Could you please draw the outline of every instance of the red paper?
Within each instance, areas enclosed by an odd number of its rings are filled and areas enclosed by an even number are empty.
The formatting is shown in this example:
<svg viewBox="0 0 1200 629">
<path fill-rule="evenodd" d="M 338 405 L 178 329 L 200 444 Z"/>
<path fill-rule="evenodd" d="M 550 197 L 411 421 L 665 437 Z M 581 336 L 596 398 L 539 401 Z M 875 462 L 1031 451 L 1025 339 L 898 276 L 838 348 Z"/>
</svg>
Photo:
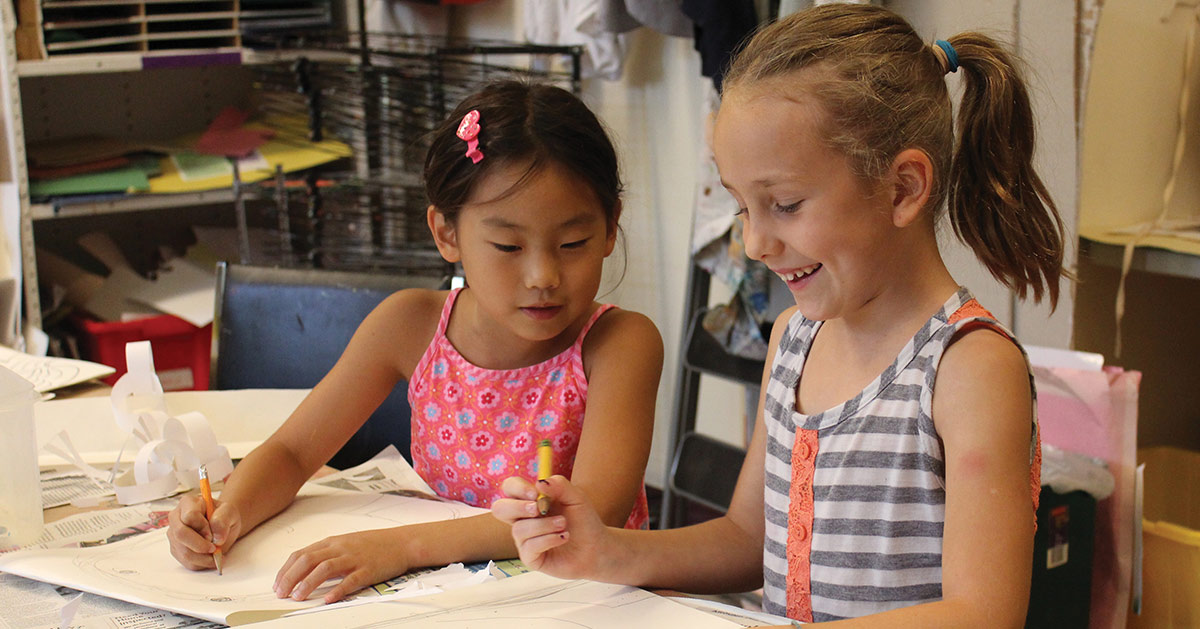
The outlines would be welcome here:
<svg viewBox="0 0 1200 629">
<path fill-rule="evenodd" d="M 232 107 L 227 107 L 215 118 L 193 148 L 199 153 L 217 155 L 233 158 L 247 157 L 273 136 L 274 132 L 269 130 L 248 128 L 243 126 L 250 114 Z"/>
</svg>

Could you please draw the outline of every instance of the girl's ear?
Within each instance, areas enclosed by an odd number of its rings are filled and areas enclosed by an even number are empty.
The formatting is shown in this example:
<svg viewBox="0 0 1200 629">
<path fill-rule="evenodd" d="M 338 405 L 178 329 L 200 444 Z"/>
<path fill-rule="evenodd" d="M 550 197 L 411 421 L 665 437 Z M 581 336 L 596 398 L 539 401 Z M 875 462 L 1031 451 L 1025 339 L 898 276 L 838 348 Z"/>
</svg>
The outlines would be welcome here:
<svg viewBox="0 0 1200 629">
<path fill-rule="evenodd" d="M 613 216 L 613 220 L 606 226 L 606 238 L 605 257 L 608 257 L 614 251 L 618 228 L 618 222 L 623 208 L 619 199 L 614 209 Z"/>
<path fill-rule="evenodd" d="M 454 225 L 447 221 L 445 215 L 431 204 L 427 209 L 427 222 L 438 250 L 442 257 L 449 263 L 456 263 L 461 261 L 461 255 L 457 242 L 457 232 Z"/>
<path fill-rule="evenodd" d="M 933 180 L 933 163 L 924 151 L 917 149 L 905 149 L 893 161 L 891 172 L 892 176 L 892 198 L 891 207 L 893 224 L 898 227 L 906 227 L 918 219 L 926 205 L 932 192 Z"/>
</svg>

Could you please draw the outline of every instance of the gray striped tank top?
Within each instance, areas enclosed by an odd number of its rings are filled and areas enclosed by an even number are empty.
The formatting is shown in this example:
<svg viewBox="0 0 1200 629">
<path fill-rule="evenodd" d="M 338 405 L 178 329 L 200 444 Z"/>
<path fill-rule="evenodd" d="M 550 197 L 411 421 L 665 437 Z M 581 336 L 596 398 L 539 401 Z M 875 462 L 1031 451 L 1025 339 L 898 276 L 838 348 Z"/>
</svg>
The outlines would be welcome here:
<svg viewBox="0 0 1200 629">
<path fill-rule="evenodd" d="M 894 362 L 856 397 L 816 415 L 795 412 L 795 392 L 809 347 L 821 324 L 796 314 L 788 323 L 775 356 L 765 398 L 763 415 L 767 431 L 765 466 L 764 610 L 800 620 L 824 621 L 861 616 L 940 599 L 942 538 L 945 500 L 944 459 L 931 414 L 933 386 L 939 361 L 955 334 L 966 326 L 985 325 L 1014 338 L 961 287 L 906 345 Z M 1034 416 L 1031 446 L 1031 490 L 1036 504 L 1041 455 Z"/>
</svg>

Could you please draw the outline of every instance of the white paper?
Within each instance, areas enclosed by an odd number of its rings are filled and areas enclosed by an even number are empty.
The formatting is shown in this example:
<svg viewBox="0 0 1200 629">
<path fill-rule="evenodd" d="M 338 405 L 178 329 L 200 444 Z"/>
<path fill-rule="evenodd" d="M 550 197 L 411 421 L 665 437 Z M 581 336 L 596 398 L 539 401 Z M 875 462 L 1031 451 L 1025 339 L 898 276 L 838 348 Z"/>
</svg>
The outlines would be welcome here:
<svg viewBox="0 0 1200 629">
<path fill-rule="evenodd" d="M 1051 368 L 1069 368 L 1090 371 L 1099 371 L 1103 369 L 1104 363 L 1104 358 L 1101 354 L 1046 347 L 1025 345 L 1025 349 L 1030 362 L 1033 366 Z"/>
<path fill-rule="evenodd" d="M 20 310 L 23 274 L 20 237 L 21 209 L 18 184 L 8 181 L 0 184 L 0 275 L 3 291 L 0 295 L 0 344 L 21 347 L 21 314 Z M 11 135 L 5 132 L 0 124 L 0 136 L 7 135 L 11 139 Z M 6 79 L 6 85 L 0 92 L 6 92 L 9 84 Z M 13 102 L 6 97 L 5 102 Z M 10 151 L 7 155 L 15 154 Z"/>
<path fill-rule="evenodd" d="M 113 268 L 99 288 L 92 292 L 83 308 L 104 321 L 126 321 L 158 315 L 162 313 L 145 305 L 131 301 L 129 297 L 144 289 L 151 282 L 126 267 Z"/>
<path fill-rule="evenodd" d="M 785 617 L 754 610 L 750 610 L 708 599 L 685 596 L 671 596 L 672 600 L 684 605 L 725 619 L 742 627 L 752 627 L 781 625 L 786 626 L 791 624 L 791 620 Z"/>
<path fill-rule="evenodd" d="M 0 346 L 0 365 L 4 366 L 33 383 L 35 390 L 42 393 L 113 374 L 115 370 L 110 366 L 86 361 L 54 357 L 34 356 Z"/>
<path fill-rule="evenodd" d="M 187 627 L 191 629 L 216 629 L 224 626 L 165 611 L 136 605 L 87 593 L 82 594 L 72 589 L 0 573 L 0 627 L 28 629 L 59 629 L 61 625 L 61 610 L 67 601 L 80 596 L 71 625 L 72 629 L 102 629 L 125 628 L 148 629 L 171 629 Z"/>
<path fill-rule="evenodd" d="M 726 629 L 743 625 L 688 607 L 638 588 L 580 580 L 568 581 L 533 572 L 501 580 L 424 597 L 389 601 L 284 617 L 255 625 L 264 629 L 274 629 L 282 627 L 308 629 L 363 629 L 374 626 L 401 627 L 497 627 L 597 629 L 607 627 L 626 629 L 674 627 L 693 629 Z"/>
<path fill-rule="evenodd" d="M 201 268 L 184 259 L 175 259 L 170 262 L 167 268 L 160 270 L 155 281 L 137 284 L 128 296 L 129 300 L 150 306 L 156 310 L 179 317 L 198 327 L 203 327 L 213 321 L 216 282 L 214 270 Z"/>
<path fill-rule="evenodd" d="M 213 571 L 194 572 L 185 568 L 171 558 L 165 529 L 158 529 L 90 548 L 24 550 L 0 556 L 0 570 L 89 592 L 220 622 L 233 612 L 263 610 L 295 610 L 319 604 L 320 598 L 334 583 L 328 583 L 303 602 L 277 598 L 272 589 L 276 573 L 292 552 L 332 535 L 425 522 L 467 517 L 488 512 L 466 505 L 406 496 L 349 492 L 307 484 L 291 506 L 250 533 L 225 554 L 222 576 Z"/>
</svg>

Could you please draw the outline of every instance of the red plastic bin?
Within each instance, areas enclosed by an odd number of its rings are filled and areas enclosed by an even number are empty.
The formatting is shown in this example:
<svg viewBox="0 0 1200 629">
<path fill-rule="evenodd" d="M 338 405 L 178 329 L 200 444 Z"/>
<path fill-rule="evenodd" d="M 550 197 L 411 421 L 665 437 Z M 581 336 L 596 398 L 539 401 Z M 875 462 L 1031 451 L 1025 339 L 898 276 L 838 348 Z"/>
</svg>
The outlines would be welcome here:
<svg viewBox="0 0 1200 629">
<path fill-rule="evenodd" d="M 155 369 L 165 390 L 207 390 L 209 386 L 212 324 L 198 327 L 178 317 L 166 314 L 124 322 L 102 322 L 84 318 L 76 318 L 83 354 L 86 359 L 113 367 L 116 372 L 102 380 L 112 386 L 126 371 L 125 347 L 128 342 L 150 340 Z"/>
</svg>

